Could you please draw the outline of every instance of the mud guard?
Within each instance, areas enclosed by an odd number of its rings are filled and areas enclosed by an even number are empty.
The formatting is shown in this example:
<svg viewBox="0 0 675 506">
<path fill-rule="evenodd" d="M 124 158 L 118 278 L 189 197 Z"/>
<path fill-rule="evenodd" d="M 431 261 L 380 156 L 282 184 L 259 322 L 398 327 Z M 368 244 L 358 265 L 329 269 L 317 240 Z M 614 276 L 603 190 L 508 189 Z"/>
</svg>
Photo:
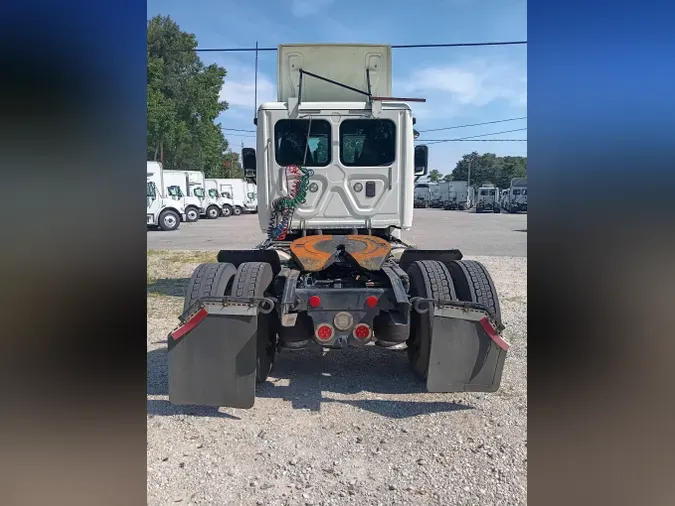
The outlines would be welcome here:
<svg viewBox="0 0 675 506">
<path fill-rule="evenodd" d="M 256 375 L 258 305 L 231 305 L 221 302 L 203 302 L 191 315 L 184 319 L 184 323 L 170 334 L 168 340 L 169 399 L 172 404 L 218 406 L 246 409 L 253 407 L 255 399 Z"/>
<path fill-rule="evenodd" d="M 465 303 L 436 305 L 433 309 L 433 326 L 427 382 L 427 391 L 437 393 L 468 392 L 494 392 L 499 389 L 505 359 L 510 345 L 499 335 L 498 326 L 486 308 L 468 307 Z"/>
</svg>

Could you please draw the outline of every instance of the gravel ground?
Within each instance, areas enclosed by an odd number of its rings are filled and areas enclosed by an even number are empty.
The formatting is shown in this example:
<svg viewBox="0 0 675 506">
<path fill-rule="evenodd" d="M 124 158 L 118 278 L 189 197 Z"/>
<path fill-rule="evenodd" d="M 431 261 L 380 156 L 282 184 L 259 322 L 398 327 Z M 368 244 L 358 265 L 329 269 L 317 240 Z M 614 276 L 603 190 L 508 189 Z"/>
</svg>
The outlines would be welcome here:
<svg viewBox="0 0 675 506">
<path fill-rule="evenodd" d="M 526 282 L 527 259 L 522 257 L 470 257 L 485 264 L 493 276 L 500 298 L 506 338 L 511 344 L 499 392 L 492 394 L 429 394 L 409 370 L 405 351 L 388 351 L 373 347 L 329 352 L 307 351 L 282 352 L 269 379 L 258 391 L 255 407 L 250 410 L 173 407 L 168 401 L 165 335 L 175 327 L 182 305 L 182 293 L 196 264 L 214 259 L 214 252 L 148 252 L 148 411 L 147 440 L 148 504 L 287 505 L 434 505 L 526 505 L 527 465 L 527 305 Z"/>
<path fill-rule="evenodd" d="M 501 214 L 448 211 L 437 209 L 415 209 L 413 230 L 404 232 L 404 238 L 414 243 L 421 248 L 458 248 L 466 255 L 503 256 L 527 256 L 527 214 Z M 177 231 L 165 232 L 150 229 L 147 234 L 147 250 L 217 250 L 226 248 L 237 249 L 249 248 L 263 242 L 265 235 L 259 230 L 258 215 L 243 215 L 236 217 L 222 218 L 211 220 L 202 219 L 195 223 L 182 223 Z"/>
</svg>

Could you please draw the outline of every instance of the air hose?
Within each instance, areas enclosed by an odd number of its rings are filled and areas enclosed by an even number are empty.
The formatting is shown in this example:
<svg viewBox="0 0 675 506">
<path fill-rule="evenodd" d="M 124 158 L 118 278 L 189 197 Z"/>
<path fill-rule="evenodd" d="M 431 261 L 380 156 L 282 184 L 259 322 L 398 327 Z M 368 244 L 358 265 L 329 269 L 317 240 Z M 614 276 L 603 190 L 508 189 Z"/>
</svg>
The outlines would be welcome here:
<svg viewBox="0 0 675 506">
<path fill-rule="evenodd" d="M 274 200 L 271 205 L 272 209 L 271 211 L 268 229 L 268 237 L 272 240 L 284 240 L 289 230 L 293 214 L 296 208 L 305 202 L 306 197 L 309 186 L 309 178 L 313 175 L 313 171 L 296 165 L 288 165 L 285 170 L 285 175 L 289 192 L 288 196 L 280 197 Z M 289 175 L 293 176 L 293 183 L 289 184 Z"/>
</svg>

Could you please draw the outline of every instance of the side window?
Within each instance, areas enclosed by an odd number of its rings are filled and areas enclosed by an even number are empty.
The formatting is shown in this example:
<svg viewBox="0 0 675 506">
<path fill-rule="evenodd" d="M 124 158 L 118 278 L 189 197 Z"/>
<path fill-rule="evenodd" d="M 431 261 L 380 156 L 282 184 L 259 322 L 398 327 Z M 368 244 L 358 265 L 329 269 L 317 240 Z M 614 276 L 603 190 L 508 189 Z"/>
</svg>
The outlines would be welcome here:
<svg viewBox="0 0 675 506">
<path fill-rule="evenodd" d="M 344 120 L 340 125 L 340 160 L 343 165 L 349 167 L 356 167 L 379 166 L 391 164 L 395 160 L 396 146 L 396 126 L 391 120 L 383 119 L 356 119 L 354 120 Z"/>
<path fill-rule="evenodd" d="M 310 120 L 294 120 L 279 120 L 275 125 L 275 157 L 277 164 L 283 166 L 294 165 L 314 167 L 325 167 L 331 162 L 331 127 L 328 121 L 315 119 L 311 121 L 311 131 L 307 132 L 310 128 Z"/>
<path fill-rule="evenodd" d="M 147 195 L 145 196 L 152 198 L 152 199 L 156 198 L 156 192 L 154 183 L 150 182 L 147 182 Z"/>
</svg>

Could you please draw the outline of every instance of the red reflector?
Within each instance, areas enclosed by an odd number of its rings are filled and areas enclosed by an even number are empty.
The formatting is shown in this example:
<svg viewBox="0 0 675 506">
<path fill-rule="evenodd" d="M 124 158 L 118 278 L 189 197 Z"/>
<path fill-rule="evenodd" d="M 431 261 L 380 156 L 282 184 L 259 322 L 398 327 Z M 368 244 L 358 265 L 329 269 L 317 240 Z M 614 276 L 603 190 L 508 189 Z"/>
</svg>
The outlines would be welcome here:
<svg viewBox="0 0 675 506">
<path fill-rule="evenodd" d="M 208 316 L 208 312 L 202 307 L 198 312 L 193 315 L 191 319 L 170 334 L 173 339 L 177 340 L 194 328 L 198 324 L 207 316 Z"/>
<path fill-rule="evenodd" d="M 309 297 L 308 303 L 311 307 L 316 308 L 320 306 L 321 304 L 321 300 L 319 296 L 314 295 L 314 296 Z"/>
<path fill-rule="evenodd" d="M 371 332 L 369 326 L 364 324 L 358 324 L 353 331 L 355 338 L 363 340 L 369 337 Z"/>
<path fill-rule="evenodd" d="M 483 318 L 480 320 L 480 324 L 485 331 L 495 343 L 499 347 L 507 352 L 511 345 L 506 341 L 500 336 L 499 336 L 494 328 L 487 318 Z"/>
<path fill-rule="evenodd" d="M 373 308 L 377 305 L 378 301 L 378 298 L 374 296 L 368 296 L 366 300 L 366 305 L 371 308 Z"/>
<path fill-rule="evenodd" d="M 317 338 L 323 341 L 326 341 L 332 338 L 333 334 L 333 330 L 331 326 L 326 324 L 322 324 L 324 325 L 321 325 L 317 328 L 316 333 Z"/>
</svg>

